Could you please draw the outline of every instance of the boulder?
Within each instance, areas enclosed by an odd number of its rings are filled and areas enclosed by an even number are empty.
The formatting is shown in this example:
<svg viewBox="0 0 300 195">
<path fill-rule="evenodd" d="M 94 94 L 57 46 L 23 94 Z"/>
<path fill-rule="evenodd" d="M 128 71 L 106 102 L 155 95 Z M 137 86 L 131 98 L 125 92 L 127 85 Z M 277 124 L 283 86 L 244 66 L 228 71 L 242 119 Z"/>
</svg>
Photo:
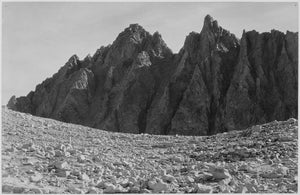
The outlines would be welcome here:
<svg viewBox="0 0 300 195">
<path fill-rule="evenodd" d="M 157 182 L 153 181 L 149 181 L 148 183 L 149 189 L 151 189 L 153 193 L 167 192 L 169 191 L 169 187 L 167 183 L 165 183 L 161 180 L 157 179 L 159 180 Z"/>
<path fill-rule="evenodd" d="M 14 187 L 14 186 L 9 185 L 5 184 L 2 184 L 2 193 L 8 193 L 13 191 Z"/>
<path fill-rule="evenodd" d="M 83 194 L 83 191 L 80 189 L 72 186 L 71 185 L 68 189 L 69 192 L 73 194 Z"/>
<path fill-rule="evenodd" d="M 56 174 L 58 177 L 62 177 L 66 178 L 70 175 L 70 171 L 58 169 L 56 170 Z"/>
<path fill-rule="evenodd" d="M 229 173 L 227 169 L 220 167 L 210 167 L 209 171 L 212 175 L 214 179 L 218 180 L 227 179 L 231 179 L 232 177 Z"/>
<path fill-rule="evenodd" d="M 196 193 L 212 193 L 213 192 L 213 188 L 210 186 L 205 185 L 198 183 L 197 183 L 195 187 Z"/>
<path fill-rule="evenodd" d="M 53 164 L 56 169 L 67 170 L 69 168 L 69 164 L 65 161 L 55 161 Z"/>
<path fill-rule="evenodd" d="M 82 163 L 83 163 L 87 160 L 86 159 L 84 155 L 81 155 L 77 157 L 77 162 Z"/>
<path fill-rule="evenodd" d="M 13 189 L 13 193 L 17 194 L 21 194 L 25 192 L 24 191 L 27 189 L 23 187 L 14 187 Z"/>
<path fill-rule="evenodd" d="M 30 181 L 33 182 L 39 182 L 41 179 L 42 181 L 43 175 L 37 172 L 36 171 L 35 175 L 30 176 Z"/>
</svg>

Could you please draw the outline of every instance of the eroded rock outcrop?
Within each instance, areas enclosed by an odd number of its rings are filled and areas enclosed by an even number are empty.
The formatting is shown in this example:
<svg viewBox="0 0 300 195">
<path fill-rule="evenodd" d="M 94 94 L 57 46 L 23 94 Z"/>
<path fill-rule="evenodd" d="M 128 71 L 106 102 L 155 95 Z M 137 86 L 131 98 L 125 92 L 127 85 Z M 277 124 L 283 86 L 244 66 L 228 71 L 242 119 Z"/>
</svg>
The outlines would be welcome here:
<svg viewBox="0 0 300 195">
<path fill-rule="evenodd" d="M 250 125 L 271 121 L 276 119 L 279 120 L 287 119 L 288 116 L 298 116 L 297 108 L 298 68 L 298 56 L 294 55 L 297 48 L 298 37 L 296 33 L 287 32 L 286 35 L 278 31 L 272 30 L 271 33 L 264 33 L 260 34 L 256 31 L 244 32 L 241 41 L 241 47 L 238 59 L 238 63 L 234 71 L 234 76 L 227 94 L 226 106 L 224 114 L 225 127 L 228 129 L 238 129 Z"/>
<path fill-rule="evenodd" d="M 240 41 L 228 31 L 219 26 L 218 22 L 211 17 L 207 15 L 200 33 L 192 32 L 187 36 L 183 47 L 178 54 L 173 54 L 157 31 L 152 35 L 137 24 L 132 24 L 121 33 L 112 44 L 98 49 L 93 56 L 89 55 L 81 61 L 75 54 L 55 75 L 37 86 L 34 92 L 30 92 L 26 97 L 12 98 L 7 107 L 12 109 L 40 116 L 52 118 L 67 122 L 77 123 L 111 131 L 158 134 L 209 135 L 220 132 L 246 128 L 251 125 L 263 123 L 275 120 L 285 120 L 292 117 L 297 117 L 298 59 L 298 33 L 287 32 L 286 34 L 273 30 L 269 33 L 259 33 L 255 31 L 244 32 Z"/>
</svg>

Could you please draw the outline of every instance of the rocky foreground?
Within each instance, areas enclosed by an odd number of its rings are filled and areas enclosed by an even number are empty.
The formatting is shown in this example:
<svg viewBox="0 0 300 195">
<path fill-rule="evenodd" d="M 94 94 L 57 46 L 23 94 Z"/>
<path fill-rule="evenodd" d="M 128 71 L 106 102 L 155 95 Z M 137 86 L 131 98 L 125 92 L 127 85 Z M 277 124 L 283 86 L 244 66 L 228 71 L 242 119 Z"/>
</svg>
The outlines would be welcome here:
<svg viewBox="0 0 300 195">
<path fill-rule="evenodd" d="M 124 193 L 246 193 L 297 193 L 297 162 L 298 148 L 297 141 L 298 123 L 296 119 L 290 119 L 286 121 L 277 121 L 252 127 L 245 130 L 200 137 L 192 136 L 163 136 L 143 134 L 131 134 L 107 132 L 78 125 L 70 124 L 3 109 L 2 114 L 2 193 Z"/>
</svg>

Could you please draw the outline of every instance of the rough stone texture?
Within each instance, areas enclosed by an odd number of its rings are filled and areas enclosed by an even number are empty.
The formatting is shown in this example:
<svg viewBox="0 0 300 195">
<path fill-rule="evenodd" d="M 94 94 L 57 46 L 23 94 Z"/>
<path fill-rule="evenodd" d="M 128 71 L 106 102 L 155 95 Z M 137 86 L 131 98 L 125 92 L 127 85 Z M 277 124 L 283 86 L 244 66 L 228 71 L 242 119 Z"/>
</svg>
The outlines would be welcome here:
<svg viewBox="0 0 300 195">
<path fill-rule="evenodd" d="M 227 94 L 227 100 L 224 115 L 225 128 L 230 129 L 238 129 L 250 125 L 272 121 L 276 119 L 279 120 L 287 119 L 288 116 L 298 117 L 297 107 L 298 87 L 298 57 L 294 52 L 298 52 L 297 47 L 298 37 L 296 33 L 287 32 L 286 35 L 278 31 L 272 30 L 271 33 L 264 33 L 260 34 L 256 31 L 244 32 L 241 41 L 241 47 L 238 59 L 238 63 L 234 71 L 233 80 Z"/>
<path fill-rule="evenodd" d="M 152 193 L 182 194 L 187 193 L 240 193 L 244 192 L 264 194 L 269 193 L 289 193 L 298 194 L 298 121 L 294 118 L 286 121 L 276 121 L 239 131 L 225 132 L 210 136 L 183 136 L 161 135 L 137 134 L 109 132 L 70 123 L 65 123 L 51 119 L 33 116 L 29 114 L 14 111 L 4 108 L 1 115 L 2 119 L 1 169 L 2 177 L 2 193 L 36 193 L 40 194 L 91 193 Z M 41 150 L 48 151 L 57 150 L 64 151 L 67 145 L 71 145 L 79 153 L 68 156 L 52 156 L 40 153 Z M 84 161 L 78 162 L 78 158 L 83 156 Z M 98 163 L 88 160 L 98 158 Z M 37 150 L 26 150 L 33 147 Z"/>
<path fill-rule="evenodd" d="M 37 86 L 35 90 L 24 97 L 12 97 L 8 104 L 11 109 L 39 116 L 52 118 L 66 122 L 81 124 L 111 131 L 137 133 L 194 135 L 210 135 L 221 132 L 245 128 L 255 124 L 260 124 L 275 120 L 285 120 L 292 117 L 297 118 L 298 68 L 298 33 L 287 32 L 286 34 L 273 30 L 269 33 L 259 33 L 255 31 L 244 32 L 240 41 L 228 31 L 219 26 L 217 21 L 207 14 L 201 33 L 192 32 L 188 35 L 182 48 L 178 54 L 173 54 L 162 39 L 161 35 L 157 31 L 152 35 L 137 24 L 132 24 L 121 33 L 112 44 L 98 49 L 93 56 L 89 55 L 81 61 L 75 54 L 56 74 Z"/>
</svg>

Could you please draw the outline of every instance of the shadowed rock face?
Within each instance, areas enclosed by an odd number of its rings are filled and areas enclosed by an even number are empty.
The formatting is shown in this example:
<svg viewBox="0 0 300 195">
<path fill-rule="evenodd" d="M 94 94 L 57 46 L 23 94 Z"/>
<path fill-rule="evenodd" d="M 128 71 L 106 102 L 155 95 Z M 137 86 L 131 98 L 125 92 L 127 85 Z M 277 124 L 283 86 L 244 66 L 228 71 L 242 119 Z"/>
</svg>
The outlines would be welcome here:
<svg viewBox="0 0 300 195">
<path fill-rule="evenodd" d="M 158 134 L 209 135 L 220 132 L 246 128 L 255 124 L 265 123 L 274 120 L 285 120 L 292 117 L 297 118 L 298 70 L 298 33 L 287 32 L 286 34 L 273 30 L 269 33 L 244 32 L 240 41 L 228 31 L 219 26 L 217 21 L 209 15 L 205 17 L 203 28 L 200 33 L 192 32 L 187 36 L 183 47 L 178 54 L 173 54 L 171 50 L 167 47 L 160 34 L 156 32 L 152 35 L 137 24 L 133 24 L 124 30 L 111 45 L 99 48 L 93 56 L 88 56 L 83 60 L 79 60 L 77 56 L 72 56 L 69 60 L 58 72 L 37 86 L 34 92 L 30 92 L 26 97 L 12 98 L 9 102 L 8 107 L 15 110 L 35 115 L 57 119 L 62 121 L 81 124 L 111 131 Z"/>
</svg>

